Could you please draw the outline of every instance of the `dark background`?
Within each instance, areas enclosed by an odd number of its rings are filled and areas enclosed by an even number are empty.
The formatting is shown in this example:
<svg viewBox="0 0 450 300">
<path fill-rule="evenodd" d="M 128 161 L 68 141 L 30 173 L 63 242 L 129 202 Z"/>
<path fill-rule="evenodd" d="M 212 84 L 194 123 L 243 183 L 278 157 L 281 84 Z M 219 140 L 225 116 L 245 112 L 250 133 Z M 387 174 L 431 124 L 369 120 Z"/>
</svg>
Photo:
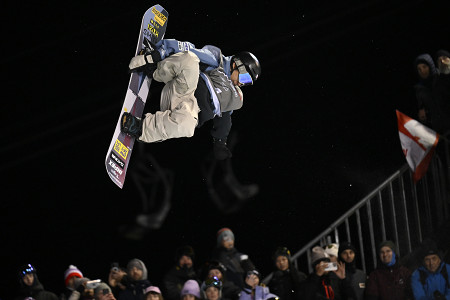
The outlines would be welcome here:
<svg viewBox="0 0 450 300">
<path fill-rule="evenodd" d="M 276 246 L 283 245 L 295 252 L 405 163 L 398 138 L 395 108 L 414 117 L 415 103 L 412 87 L 416 80 L 413 65 L 414 58 L 421 53 L 433 54 L 440 49 L 449 49 L 449 1 L 298 1 L 291 3 L 280 1 L 203 2 L 159 1 L 170 12 L 166 37 L 194 43 L 199 49 L 207 44 L 217 45 L 228 56 L 244 49 L 253 52 L 261 61 L 262 73 L 255 87 L 244 88 L 245 105 L 233 114 L 233 131 L 239 136 L 233 155 L 234 172 L 242 183 L 257 183 L 261 188 L 259 194 L 245 203 L 239 212 L 224 214 L 209 199 L 199 164 L 212 148 L 207 128 L 199 129 L 194 137 L 145 145 L 145 149 L 174 174 L 172 208 L 162 227 L 146 233 L 143 239 L 133 240 L 124 237 L 120 229 L 133 223 L 136 213 L 141 210 L 141 202 L 131 179 L 127 179 L 122 191 L 106 175 L 104 160 L 124 98 L 128 81 L 127 65 L 135 50 L 142 13 L 155 3 L 140 1 L 136 3 L 100 1 L 91 4 L 38 2 L 1 10 L 3 39 L 0 60 L 3 75 L 2 122 L 0 154 L 2 159 L 1 242 L 2 249 L 1 298 L 8 299 L 15 295 L 18 287 L 16 273 L 18 266 L 30 262 L 38 268 L 38 275 L 47 289 L 57 292 L 63 289 L 63 273 L 70 263 L 78 266 L 87 277 L 105 279 L 111 262 L 118 261 L 122 265 L 134 257 L 142 259 L 149 270 L 149 279 L 159 286 L 162 275 L 172 265 L 175 248 L 188 243 L 196 249 L 198 267 L 208 258 L 215 244 L 217 229 L 227 226 L 235 232 L 237 249 L 248 254 L 264 275 L 272 270 L 271 254 Z M 148 107 L 159 103 L 158 84 L 153 84 Z"/>
</svg>

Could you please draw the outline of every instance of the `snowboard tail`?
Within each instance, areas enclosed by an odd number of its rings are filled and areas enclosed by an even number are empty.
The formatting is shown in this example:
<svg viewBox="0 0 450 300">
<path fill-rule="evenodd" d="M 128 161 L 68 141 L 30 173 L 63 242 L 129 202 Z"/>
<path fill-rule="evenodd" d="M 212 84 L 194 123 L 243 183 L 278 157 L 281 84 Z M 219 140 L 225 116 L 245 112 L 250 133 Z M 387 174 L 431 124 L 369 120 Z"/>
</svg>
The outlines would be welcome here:
<svg viewBox="0 0 450 300">
<path fill-rule="evenodd" d="M 124 112 L 128 112 L 141 119 L 152 80 L 147 77 L 141 72 L 135 72 L 130 75 L 128 87 L 124 102 L 106 157 L 105 164 L 107 172 L 114 183 L 121 188 L 123 187 L 135 140 L 135 139 L 125 134 L 120 131 L 120 123 L 121 117 Z M 141 27 L 136 52 L 136 56 L 142 49 L 150 48 L 164 38 L 167 25 L 168 12 L 161 5 L 155 5 L 148 9 L 145 13 L 142 19 Z"/>
</svg>

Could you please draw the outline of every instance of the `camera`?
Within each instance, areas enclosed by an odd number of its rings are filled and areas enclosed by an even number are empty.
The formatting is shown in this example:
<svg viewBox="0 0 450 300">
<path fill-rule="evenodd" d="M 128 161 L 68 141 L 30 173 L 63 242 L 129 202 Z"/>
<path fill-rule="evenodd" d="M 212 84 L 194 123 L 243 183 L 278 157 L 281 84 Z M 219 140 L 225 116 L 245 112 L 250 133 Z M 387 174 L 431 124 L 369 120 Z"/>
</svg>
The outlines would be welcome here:
<svg viewBox="0 0 450 300">
<path fill-rule="evenodd" d="M 96 280 L 87 281 L 86 284 L 86 289 L 94 289 L 98 287 L 100 285 L 101 281 L 100 279 L 98 279 Z"/>
<path fill-rule="evenodd" d="M 116 272 L 118 272 L 120 270 L 119 263 L 115 262 L 111 264 L 111 271 Z"/>
<path fill-rule="evenodd" d="M 335 262 L 328 262 L 327 265 L 327 267 L 323 270 L 328 271 L 333 271 L 337 270 L 337 263 Z"/>
</svg>

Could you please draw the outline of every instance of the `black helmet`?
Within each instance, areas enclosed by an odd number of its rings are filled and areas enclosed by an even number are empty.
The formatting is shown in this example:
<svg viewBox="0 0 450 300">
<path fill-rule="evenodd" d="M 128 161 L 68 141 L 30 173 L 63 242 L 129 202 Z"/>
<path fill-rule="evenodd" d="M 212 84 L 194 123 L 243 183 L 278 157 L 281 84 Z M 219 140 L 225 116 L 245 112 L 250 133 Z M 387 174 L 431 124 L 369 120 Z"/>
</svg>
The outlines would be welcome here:
<svg viewBox="0 0 450 300">
<path fill-rule="evenodd" d="M 246 71 L 249 73 L 252 78 L 253 82 L 256 81 L 261 73 L 261 69 L 260 64 L 258 60 L 252 53 L 248 52 L 240 52 L 232 57 L 232 62 L 236 63 L 236 68 L 238 68 L 242 65 L 244 66 Z"/>
</svg>

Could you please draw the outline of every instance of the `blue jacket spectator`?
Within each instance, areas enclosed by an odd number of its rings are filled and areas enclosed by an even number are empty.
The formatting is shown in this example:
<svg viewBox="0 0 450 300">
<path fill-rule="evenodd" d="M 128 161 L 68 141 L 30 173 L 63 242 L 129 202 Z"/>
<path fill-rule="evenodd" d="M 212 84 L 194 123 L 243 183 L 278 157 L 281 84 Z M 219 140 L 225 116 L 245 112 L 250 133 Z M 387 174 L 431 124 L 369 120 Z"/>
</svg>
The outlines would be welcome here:
<svg viewBox="0 0 450 300">
<path fill-rule="evenodd" d="M 450 299 L 450 284 L 448 276 L 450 269 L 450 265 L 449 265 L 442 261 L 440 252 L 436 249 L 431 248 L 426 251 L 423 258 L 423 266 L 421 266 L 413 272 L 411 279 L 411 286 L 415 300 L 419 300 L 446 299 Z"/>
</svg>

